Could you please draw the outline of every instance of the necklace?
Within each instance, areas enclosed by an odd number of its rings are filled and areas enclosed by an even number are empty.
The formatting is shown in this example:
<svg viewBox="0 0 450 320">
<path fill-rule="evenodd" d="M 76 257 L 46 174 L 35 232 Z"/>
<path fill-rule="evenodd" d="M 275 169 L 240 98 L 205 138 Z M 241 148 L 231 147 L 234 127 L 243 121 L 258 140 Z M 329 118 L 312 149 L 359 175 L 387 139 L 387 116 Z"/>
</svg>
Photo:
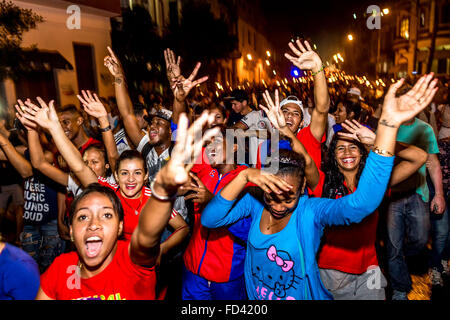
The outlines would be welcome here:
<svg viewBox="0 0 450 320">
<path fill-rule="evenodd" d="M 123 205 L 124 202 L 130 209 L 134 210 L 135 215 L 139 215 L 141 206 L 142 206 L 142 194 L 141 197 L 139 204 L 137 208 L 135 208 L 128 203 L 126 198 L 123 197 L 123 201 L 121 201 Z"/>
<path fill-rule="evenodd" d="M 267 225 L 266 230 L 269 230 L 270 228 L 279 224 L 283 221 L 281 219 L 275 223 L 270 223 Z M 270 222 L 272 222 L 272 217 L 270 213 L 269 214 L 269 218 Z"/>
</svg>

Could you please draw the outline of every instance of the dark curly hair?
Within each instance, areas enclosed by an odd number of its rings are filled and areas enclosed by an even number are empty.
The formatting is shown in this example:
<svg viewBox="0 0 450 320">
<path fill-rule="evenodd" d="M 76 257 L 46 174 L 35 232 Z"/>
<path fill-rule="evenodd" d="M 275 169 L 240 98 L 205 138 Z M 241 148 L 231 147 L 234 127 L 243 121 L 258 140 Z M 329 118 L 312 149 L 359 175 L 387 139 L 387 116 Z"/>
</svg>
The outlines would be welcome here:
<svg viewBox="0 0 450 320">
<path fill-rule="evenodd" d="M 322 195 L 323 198 L 327 198 L 336 199 L 338 195 L 344 196 L 349 193 L 347 189 L 344 184 L 345 179 L 344 175 L 340 172 L 338 164 L 335 155 L 335 151 L 339 140 L 343 140 L 344 139 L 337 134 L 335 134 L 330 144 L 326 158 L 324 162 L 323 170 L 325 174 L 325 178 Z M 361 158 L 358 169 L 356 177 L 357 184 L 364 169 L 368 153 L 366 149 L 363 144 L 355 140 L 354 139 L 354 143 L 358 148 L 361 154 Z"/>
</svg>

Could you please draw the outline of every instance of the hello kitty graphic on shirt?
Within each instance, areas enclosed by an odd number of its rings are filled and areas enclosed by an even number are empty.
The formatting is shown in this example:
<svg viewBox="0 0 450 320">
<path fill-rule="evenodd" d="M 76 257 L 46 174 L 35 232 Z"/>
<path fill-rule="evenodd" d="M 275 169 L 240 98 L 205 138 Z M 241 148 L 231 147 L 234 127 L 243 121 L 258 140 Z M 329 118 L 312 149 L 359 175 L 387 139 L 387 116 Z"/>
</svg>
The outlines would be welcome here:
<svg viewBox="0 0 450 320">
<path fill-rule="evenodd" d="M 296 300 L 290 293 L 297 290 L 299 282 L 302 279 L 296 275 L 294 268 L 295 263 L 288 252 L 279 250 L 272 244 L 269 248 L 260 249 L 254 248 L 250 248 L 257 257 L 253 258 L 252 275 L 258 284 L 256 286 L 257 297 L 262 300 Z"/>
</svg>

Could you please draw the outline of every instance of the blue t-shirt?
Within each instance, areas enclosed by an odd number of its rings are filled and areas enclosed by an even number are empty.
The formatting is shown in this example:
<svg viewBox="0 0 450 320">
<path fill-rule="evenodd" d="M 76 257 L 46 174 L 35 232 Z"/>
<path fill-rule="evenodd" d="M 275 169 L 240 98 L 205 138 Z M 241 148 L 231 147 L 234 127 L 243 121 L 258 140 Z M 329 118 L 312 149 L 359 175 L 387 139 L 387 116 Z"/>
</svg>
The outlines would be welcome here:
<svg viewBox="0 0 450 320">
<path fill-rule="evenodd" d="M 354 193 L 336 200 L 332 199 L 301 197 L 285 228 L 277 233 L 269 235 L 263 234 L 260 230 L 260 221 L 265 206 L 248 193 L 238 202 L 225 200 L 220 194 L 214 197 L 203 211 L 201 219 L 202 224 L 208 228 L 215 228 L 230 224 L 245 217 L 251 216 L 252 220 L 248 240 L 245 264 L 245 278 L 247 293 L 250 300 L 290 300 L 309 299 L 320 300 L 333 298 L 321 282 L 316 259 L 324 227 L 335 225 L 346 225 L 359 222 L 374 211 L 382 201 L 389 181 L 393 165 L 393 157 L 383 157 L 371 152 L 368 158 L 357 189 Z"/>
<path fill-rule="evenodd" d="M 24 251 L 16 247 L 6 243 L 4 248 L 0 254 L 0 300 L 34 300 L 38 291 L 40 283 L 40 276 L 37 263 Z"/>
</svg>

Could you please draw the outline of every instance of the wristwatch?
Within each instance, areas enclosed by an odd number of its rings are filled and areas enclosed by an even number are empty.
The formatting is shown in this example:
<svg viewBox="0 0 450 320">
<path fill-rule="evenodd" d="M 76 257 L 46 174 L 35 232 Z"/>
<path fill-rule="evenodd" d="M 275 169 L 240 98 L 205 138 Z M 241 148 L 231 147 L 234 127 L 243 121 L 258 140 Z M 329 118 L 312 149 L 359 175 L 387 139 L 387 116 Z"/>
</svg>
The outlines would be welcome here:
<svg viewBox="0 0 450 320">
<path fill-rule="evenodd" d="M 107 132 L 111 130 L 112 130 L 112 129 L 111 125 L 109 125 L 105 128 L 100 128 L 99 130 L 102 132 Z"/>
</svg>

